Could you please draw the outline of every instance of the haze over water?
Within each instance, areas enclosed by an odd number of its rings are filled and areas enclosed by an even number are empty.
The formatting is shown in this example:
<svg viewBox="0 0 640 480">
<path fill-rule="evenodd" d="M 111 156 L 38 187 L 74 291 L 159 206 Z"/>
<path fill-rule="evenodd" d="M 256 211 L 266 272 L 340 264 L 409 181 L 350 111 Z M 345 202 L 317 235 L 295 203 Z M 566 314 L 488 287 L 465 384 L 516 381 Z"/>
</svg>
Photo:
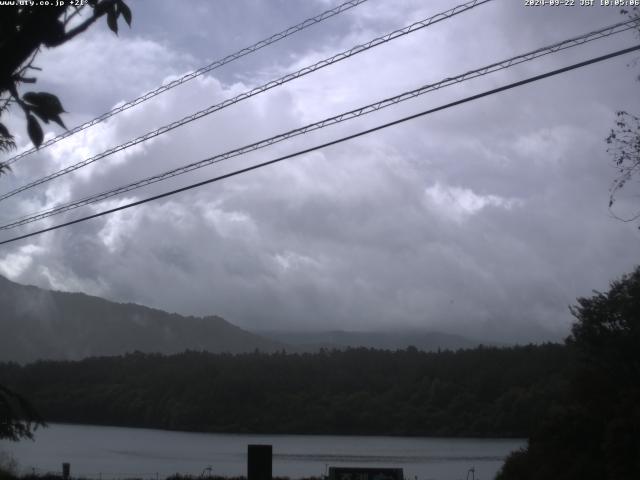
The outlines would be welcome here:
<svg viewBox="0 0 640 480">
<path fill-rule="evenodd" d="M 49 428 L 37 430 L 35 442 L 3 443 L 0 449 L 11 453 L 19 463 L 20 469 L 26 471 L 36 468 L 36 472 L 59 471 L 63 462 L 71 462 L 71 475 L 92 478 L 124 478 L 128 477 L 161 478 L 177 473 L 199 476 L 207 466 L 211 466 L 212 474 L 229 476 L 246 475 L 246 451 L 248 443 L 273 444 L 273 475 L 297 478 L 324 474 L 327 466 L 367 466 L 402 467 L 406 478 L 424 480 L 452 480 L 465 478 L 469 468 L 475 467 L 477 479 L 492 479 L 508 453 L 524 445 L 524 441 L 517 439 L 471 439 L 335 436 L 208 434 L 125 428 L 53 424 Z"/>
</svg>

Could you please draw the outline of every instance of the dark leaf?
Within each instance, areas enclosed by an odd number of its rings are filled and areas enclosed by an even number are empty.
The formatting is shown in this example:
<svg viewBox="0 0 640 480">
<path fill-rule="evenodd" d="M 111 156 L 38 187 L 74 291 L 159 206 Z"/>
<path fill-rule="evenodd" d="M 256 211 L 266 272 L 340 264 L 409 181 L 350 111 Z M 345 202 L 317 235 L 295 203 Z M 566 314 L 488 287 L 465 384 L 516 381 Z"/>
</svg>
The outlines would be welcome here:
<svg viewBox="0 0 640 480">
<path fill-rule="evenodd" d="M 46 92 L 28 92 L 23 95 L 23 100 L 42 109 L 48 116 L 58 115 L 65 112 L 61 103 L 57 96 Z"/>
<path fill-rule="evenodd" d="M 39 92 L 28 92 L 23 95 L 23 100 L 29 103 L 35 104 L 39 104 L 38 98 L 39 100 Z"/>
<path fill-rule="evenodd" d="M 109 28 L 117 35 L 118 31 L 117 20 L 117 13 L 114 8 L 110 9 L 107 13 L 107 23 Z"/>
<path fill-rule="evenodd" d="M 0 135 L 7 138 L 13 138 L 13 137 L 5 126 L 1 123 L 0 124 Z"/>
<path fill-rule="evenodd" d="M 131 26 L 132 14 L 130 8 L 125 4 L 123 0 L 118 0 L 117 4 L 120 12 L 124 18 L 126 23 L 129 27 Z"/>
<path fill-rule="evenodd" d="M 7 128 L 0 122 L 0 152 L 7 151 L 11 150 L 15 148 L 15 143 L 12 136 Z M 10 170 L 9 166 L 0 162 L 0 175 L 5 171 Z"/>
<path fill-rule="evenodd" d="M 12 150 L 16 148 L 15 142 L 13 140 L 0 138 L 0 152 Z M 2 164 L 4 170 L 9 170 L 10 172 L 10 168 L 7 164 Z"/>
<path fill-rule="evenodd" d="M 23 95 L 23 100 L 28 103 L 30 110 L 40 118 L 43 122 L 47 123 L 51 120 L 64 128 L 66 128 L 59 115 L 64 112 L 62 105 L 57 96 L 46 92 L 29 92 Z"/>
<path fill-rule="evenodd" d="M 42 33 L 43 43 L 47 46 L 54 46 L 59 44 L 65 34 L 65 29 L 64 24 L 60 21 L 56 19 L 49 22 L 44 25 Z"/>
<path fill-rule="evenodd" d="M 41 127 L 37 120 L 34 116 L 29 114 L 27 117 L 27 130 L 30 138 L 34 145 L 38 148 L 42 144 L 43 138 L 43 132 Z"/>
<path fill-rule="evenodd" d="M 53 121 L 62 127 L 66 129 L 67 129 L 66 125 L 63 122 L 59 115 L 55 115 L 51 116 L 51 118 L 52 122 Z"/>
<path fill-rule="evenodd" d="M 39 107 L 31 107 L 29 111 L 33 113 L 39 118 L 46 124 L 48 124 L 50 119 L 50 116 L 45 113 L 43 113 Z"/>
</svg>

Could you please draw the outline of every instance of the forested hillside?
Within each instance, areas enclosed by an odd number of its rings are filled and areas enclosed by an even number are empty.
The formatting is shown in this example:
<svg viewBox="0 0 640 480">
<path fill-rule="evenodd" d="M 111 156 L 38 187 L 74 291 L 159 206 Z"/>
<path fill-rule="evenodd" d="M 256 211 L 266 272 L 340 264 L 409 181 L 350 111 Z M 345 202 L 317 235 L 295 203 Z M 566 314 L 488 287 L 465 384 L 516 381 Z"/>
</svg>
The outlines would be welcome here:
<svg viewBox="0 0 640 480">
<path fill-rule="evenodd" d="M 538 346 L 491 348 L 426 353 L 413 348 L 395 351 L 356 349 L 308 354 L 260 353 L 235 355 L 188 352 L 170 356 L 137 353 L 119 357 L 92 358 L 73 362 L 39 362 L 25 366 L 0 363 L 0 381 L 27 396 L 48 421 L 133 426 L 213 432 L 314 433 L 422 435 L 441 436 L 526 436 L 545 413 L 564 397 L 568 355 L 566 347 L 552 344 Z"/>
<path fill-rule="evenodd" d="M 0 275 L 0 361 L 32 362 L 38 359 L 79 359 L 91 356 L 118 355 L 134 351 L 176 353 L 189 349 L 236 353 L 256 350 L 273 351 L 283 348 L 282 344 L 245 331 L 217 316 L 199 317 L 187 317 L 135 304 L 123 304 L 84 294 L 54 291 L 13 283 Z"/>
</svg>

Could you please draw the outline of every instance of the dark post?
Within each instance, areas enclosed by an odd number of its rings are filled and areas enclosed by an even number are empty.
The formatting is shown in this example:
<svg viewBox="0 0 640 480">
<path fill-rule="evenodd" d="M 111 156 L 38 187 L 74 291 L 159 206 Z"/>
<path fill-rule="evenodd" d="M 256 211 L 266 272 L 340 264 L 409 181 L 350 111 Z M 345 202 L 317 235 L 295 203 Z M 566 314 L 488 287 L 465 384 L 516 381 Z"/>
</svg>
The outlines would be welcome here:
<svg viewBox="0 0 640 480">
<path fill-rule="evenodd" d="M 70 476 L 70 463 L 65 462 L 65 463 L 62 464 L 62 475 L 64 479 L 68 479 Z"/>
<path fill-rule="evenodd" d="M 248 445 L 247 470 L 247 480 L 272 480 L 272 445 Z"/>
</svg>

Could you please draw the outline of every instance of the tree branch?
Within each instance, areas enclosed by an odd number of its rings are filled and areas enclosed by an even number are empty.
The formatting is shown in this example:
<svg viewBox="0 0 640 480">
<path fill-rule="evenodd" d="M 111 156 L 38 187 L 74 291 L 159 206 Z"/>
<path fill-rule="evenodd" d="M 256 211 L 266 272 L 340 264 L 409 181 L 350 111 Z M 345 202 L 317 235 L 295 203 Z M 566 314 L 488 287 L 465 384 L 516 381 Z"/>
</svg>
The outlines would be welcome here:
<svg viewBox="0 0 640 480">
<path fill-rule="evenodd" d="M 61 45 L 84 31 L 91 26 L 94 22 L 105 14 L 111 6 L 115 4 L 115 0 L 105 0 L 94 7 L 93 15 L 74 28 L 65 33 L 59 40 L 53 42 L 48 46 L 52 47 Z"/>
<path fill-rule="evenodd" d="M 66 17 L 64 21 L 64 25 L 66 26 L 74 17 L 80 13 L 80 12 L 84 7 L 84 5 L 80 7 L 74 6 L 75 10 L 75 11 Z M 67 12 L 66 10 L 65 13 Z"/>
</svg>

